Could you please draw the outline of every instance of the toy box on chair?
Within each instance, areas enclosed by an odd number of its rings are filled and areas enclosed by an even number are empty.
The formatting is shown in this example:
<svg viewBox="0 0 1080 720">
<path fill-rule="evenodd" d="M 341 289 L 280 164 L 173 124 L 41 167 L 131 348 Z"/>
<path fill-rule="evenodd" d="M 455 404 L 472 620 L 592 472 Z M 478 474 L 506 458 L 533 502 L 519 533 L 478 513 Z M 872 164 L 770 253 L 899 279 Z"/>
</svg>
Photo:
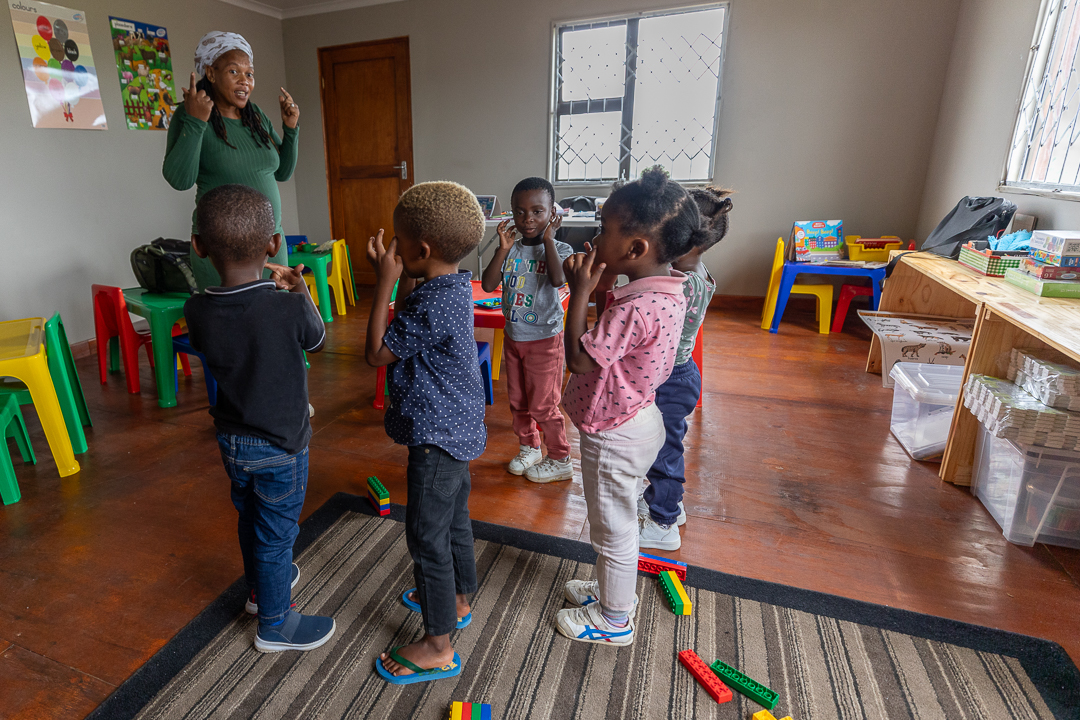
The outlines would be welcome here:
<svg viewBox="0 0 1080 720">
<path fill-rule="evenodd" d="M 789 246 L 788 259 L 800 262 L 823 262 L 840 259 L 843 245 L 843 224 L 841 220 L 829 220 L 827 221 L 796 221 L 793 226 Z"/>
</svg>

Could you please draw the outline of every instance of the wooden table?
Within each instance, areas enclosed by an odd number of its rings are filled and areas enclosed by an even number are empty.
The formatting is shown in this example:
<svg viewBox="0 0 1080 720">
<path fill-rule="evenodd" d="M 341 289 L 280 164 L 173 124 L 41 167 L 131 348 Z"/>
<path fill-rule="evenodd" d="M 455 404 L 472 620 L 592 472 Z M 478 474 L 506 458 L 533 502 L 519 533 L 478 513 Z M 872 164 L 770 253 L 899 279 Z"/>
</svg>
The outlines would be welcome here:
<svg viewBox="0 0 1080 720">
<path fill-rule="evenodd" d="M 885 285 L 878 310 L 882 311 L 956 317 L 975 318 L 976 322 L 964 370 L 964 383 L 972 372 L 1005 378 L 1012 348 L 1040 349 L 1061 362 L 1080 367 L 1080 300 L 1039 297 L 1007 283 L 1001 278 L 984 276 L 956 262 L 928 253 L 912 253 L 903 256 Z M 939 474 L 942 479 L 960 485 L 970 485 L 979 421 L 964 407 L 962 389 L 953 416 L 947 445 Z M 881 346 L 874 336 L 866 367 L 867 372 L 881 373 Z"/>
</svg>

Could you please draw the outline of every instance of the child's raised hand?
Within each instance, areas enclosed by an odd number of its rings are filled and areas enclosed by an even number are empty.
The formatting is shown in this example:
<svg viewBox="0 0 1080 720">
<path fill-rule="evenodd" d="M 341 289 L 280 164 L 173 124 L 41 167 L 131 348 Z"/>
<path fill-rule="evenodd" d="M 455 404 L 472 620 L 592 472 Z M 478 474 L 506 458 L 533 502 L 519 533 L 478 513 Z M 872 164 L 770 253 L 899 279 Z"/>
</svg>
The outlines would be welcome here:
<svg viewBox="0 0 1080 720">
<path fill-rule="evenodd" d="M 549 223 L 545 229 L 544 236 L 544 241 L 553 241 L 556 233 L 561 226 L 563 217 L 560 215 L 556 215 Z"/>
<path fill-rule="evenodd" d="M 403 267 L 402 259 L 396 254 L 397 244 L 397 238 L 393 239 L 388 247 L 384 250 L 383 245 L 384 230 L 380 229 L 377 236 L 368 238 L 367 257 L 375 272 L 378 279 L 382 279 L 387 277 L 396 279 L 401 275 Z"/>
<path fill-rule="evenodd" d="M 606 263 L 594 264 L 597 249 L 589 247 L 589 253 L 576 253 L 569 256 L 563 263 L 563 271 L 572 294 L 591 294 L 595 289 L 606 267 Z"/>
<path fill-rule="evenodd" d="M 302 275 L 304 264 L 299 264 L 295 267 L 290 267 L 274 263 L 266 263 L 265 267 L 271 270 L 271 275 L 270 279 L 274 281 L 277 289 L 293 291 L 299 286 L 305 285 Z"/>
<path fill-rule="evenodd" d="M 499 223 L 497 230 L 499 237 L 499 246 L 501 250 L 507 251 L 512 248 L 516 238 L 517 231 L 516 226 L 511 225 L 512 219 L 508 218 Z"/>
</svg>

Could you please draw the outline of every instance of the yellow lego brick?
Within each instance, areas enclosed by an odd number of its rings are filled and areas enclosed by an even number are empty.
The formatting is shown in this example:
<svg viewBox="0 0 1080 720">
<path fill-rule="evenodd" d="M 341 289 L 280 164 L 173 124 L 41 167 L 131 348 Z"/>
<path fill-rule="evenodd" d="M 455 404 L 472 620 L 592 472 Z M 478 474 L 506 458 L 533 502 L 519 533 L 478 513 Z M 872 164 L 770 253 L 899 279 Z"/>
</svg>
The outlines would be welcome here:
<svg viewBox="0 0 1080 720">
<path fill-rule="evenodd" d="M 462 702 L 453 702 L 451 708 L 449 720 L 462 720 Z"/>
<path fill-rule="evenodd" d="M 674 586 L 683 603 L 683 615 L 690 615 L 692 610 L 692 603 L 687 594 L 683 585 L 676 575 L 674 577 Z"/>
<path fill-rule="evenodd" d="M 769 710 L 763 710 L 753 713 L 752 720 L 776 720 Z M 792 720 L 791 716 L 787 716 L 780 720 Z"/>
</svg>

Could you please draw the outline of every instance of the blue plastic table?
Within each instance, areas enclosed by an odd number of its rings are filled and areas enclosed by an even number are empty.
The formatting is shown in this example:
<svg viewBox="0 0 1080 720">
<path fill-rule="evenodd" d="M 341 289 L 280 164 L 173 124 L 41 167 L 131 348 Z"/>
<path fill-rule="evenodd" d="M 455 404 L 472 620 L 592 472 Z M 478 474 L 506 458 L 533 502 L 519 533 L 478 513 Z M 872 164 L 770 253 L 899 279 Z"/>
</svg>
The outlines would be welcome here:
<svg viewBox="0 0 1080 720">
<path fill-rule="evenodd" d="M 885 266 L 874 268 L 831 266 L 819 264 L 786 261 L 784 265 L 770 332 L 777 333 L 779 324 L 787 303 L 792 287 L 795 283 L 797 274 L 834 275 L 870 278 L 873 292 L 872 301 L 872 309 L 876 310 L 879 304 L 881 293 L 881 284 L 885 277 Z"/>
</svg>

